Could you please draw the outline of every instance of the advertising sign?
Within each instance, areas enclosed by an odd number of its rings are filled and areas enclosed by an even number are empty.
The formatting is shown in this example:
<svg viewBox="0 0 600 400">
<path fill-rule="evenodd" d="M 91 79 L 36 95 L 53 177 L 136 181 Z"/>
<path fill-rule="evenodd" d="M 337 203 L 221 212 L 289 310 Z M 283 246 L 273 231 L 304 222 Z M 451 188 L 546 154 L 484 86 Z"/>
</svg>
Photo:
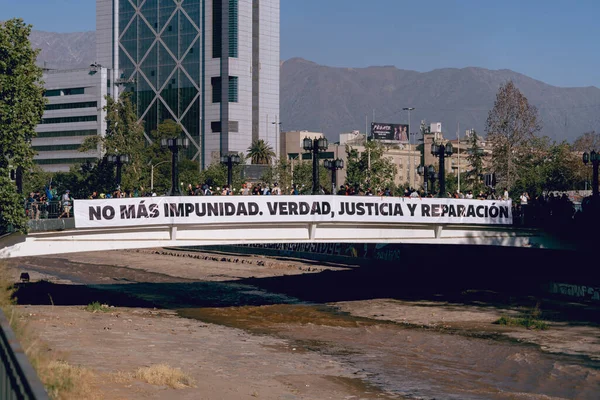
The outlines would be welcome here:
<svg viewBox="0 0 600 400">
<path fill-rule="evenodd" d="M 406 124 L 399 124 L 383 123 L 373 122 L 371 125 L 371 139 L 378 140 L 393 141 L 405 143 L 409 143 L 409 138 L 408 134 L 409 130 L 409 126 Z"/>
<path fill-rule="evenodd" d="M 361 196 L 187 196 L 178 197 L 167 197 L 127 198 L 91 200 L 74 200 L 75 228 L 88 228 L 153 225 L 206 224 L 230 224 L 234 226 L 246 223 L 293 223 L 330 222 L 371 223 L 441 223 L 468 224 L 512 224 L 511 201 L 427 198 L 423 199 Z"/>
</svg>

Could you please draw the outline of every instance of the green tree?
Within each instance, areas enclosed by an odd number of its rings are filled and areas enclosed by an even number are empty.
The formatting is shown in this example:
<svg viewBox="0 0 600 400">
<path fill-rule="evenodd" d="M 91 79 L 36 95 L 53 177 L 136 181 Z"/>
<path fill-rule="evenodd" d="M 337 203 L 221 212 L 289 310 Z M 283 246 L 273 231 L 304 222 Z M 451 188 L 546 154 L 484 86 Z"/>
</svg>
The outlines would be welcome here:
<svg viewBox="0 0 600 400">
<path fill-rule="evenodd" d="M 248 156 L 251 160 L 253 164 L 270 164 L 273 158 L 276 155 L 271 146 L 266 143 L 262 138 L 257 140 L 253 141 L 251 145 L 248 149 Z"/>
<path fill-rule="evenodd" d="M 531 150 L 530 144 L 536 133 L 541 130 L 536 107 L 530 105 L 527 99 L 511 81 L 499 87 L 494 106 L 488 115 L 486 126 L 487 140 L 491 145 L 493 151 L 492 162 L 492 170 L 496 173 L 499 185 L 511 188 L 514 182 L 519 179 L 518 172 L 519 161 L 523 154 Z"/>
<path fill-rule="evenodd" d="M 125 91 L 117 102 L 110 96 L 106 97 L 108 103 L 105 107 L 107 128 L 104 136 L 96 136 L 88 137 L 80 147 L 80 151 L 88 151 L 96 148 L 105 154 L 125 154 L 129 155 L 130 162 L 122 166 L 122 188 L 126 190 L 138 189 L 143 187 L 144 172 L 147 168 L 148 160 L 148 153 L 145 144 L 143 123 L 138 119 L 133 105 L 130 98 L 131 94 Z M 99 159 L 98 164 L 104 161 Z"/>
<path fill-rule="evenodd" d="M 482 147 L 480 146 L 481 140 L 475 130 L 472 130 L 470 135 L 467 139 L 468 146 L 467 153 L 467 157 L 466 157 L 470 167 L 468 171 L 464 174 L 467 185 L 468 188 L 473 191 L 476 195 L 479 191 L 484 189 L 485 185 L 482 181 L 484 170 L 484 161 L 485 153 Z"/>
<path fill-rule="evenodd" d="M 347 168 L 346 183 L 352 186 L 358 186 L 363 188 L 370 187 L 375 191 L 387 188 L 395 189 L 395 179 L 397 172 L 397 167 L 390 158 L 384 156 L 386 147 L 378 141 L 373 140 L 367 142 L 365 146 L 365 150 L 361 153 L 356 149 L 346 146 L 347 160 L 346 166 Z"/>
<path fill-rule="evenodd" d="M 12 227 L 17 230 L 26 231 L 27 223 L 23 209 L 22 197 L 17 192 L 16 186 L 9 178 L 9 168 L 19 168 L 27 172 L 32 168 L 34 151 L 31 146 L 31 141 L 35 134 L 35 129 L 43 114 L 45 103 L 41 69 L 35 65 L 38 50 L 33 50 L 29 38 L 33 26 L 24 24 L 22 19 L 12 19 L 0 24 L 0 187 L 0 233 Z"/>
</svg>

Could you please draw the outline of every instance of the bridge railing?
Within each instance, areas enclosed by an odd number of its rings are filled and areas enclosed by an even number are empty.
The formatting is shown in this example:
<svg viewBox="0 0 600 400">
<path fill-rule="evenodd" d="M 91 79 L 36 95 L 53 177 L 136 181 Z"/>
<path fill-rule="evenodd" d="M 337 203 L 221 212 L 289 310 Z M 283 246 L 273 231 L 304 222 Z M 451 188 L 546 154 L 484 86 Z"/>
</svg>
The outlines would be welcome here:
<svg viewBox="0 0 600 400">
<path fill-rule="evenodd" d="M 18 342 L 9 322 L 1 309 L 0 312 L 0 398 L 8 400 L 49 400 L 49 397 L 43 385 L 25 354 L 23 349 Z"/>
</svg>

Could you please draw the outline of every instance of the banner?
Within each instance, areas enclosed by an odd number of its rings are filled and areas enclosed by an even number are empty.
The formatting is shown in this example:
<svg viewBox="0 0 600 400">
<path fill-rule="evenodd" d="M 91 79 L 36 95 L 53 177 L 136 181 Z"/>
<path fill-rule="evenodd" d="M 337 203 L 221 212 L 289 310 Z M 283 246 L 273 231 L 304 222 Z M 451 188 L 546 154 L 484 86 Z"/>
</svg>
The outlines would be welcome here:
<svg viewBox="0 0 600 400">
<path fill-rule="evenodd" d="M 375 140 L 380 140 L 393 141 L 405 143 L 409 143 L 409 138 L 408 134 L 409 130 L 409 126 L 405 124 L 401 124 L 379 123 L 373 122 L 371 125 L 371 138 Z"/>
<path fill-rule="evenodd" d="M 457 199 L 376 197 L 372 196 L 289 196 L 207 196 L 155 197 L 85 200 L 74 200 L 74 216 L 76 228 L 88 228 L 157 225 L 203 224 L 228 223 L 234 224 L 255 223 L 285 223 L 336 222 L 367 223 L 438 223 L 461 224 L 512 224 L 511 201 Z"/>
</svg>

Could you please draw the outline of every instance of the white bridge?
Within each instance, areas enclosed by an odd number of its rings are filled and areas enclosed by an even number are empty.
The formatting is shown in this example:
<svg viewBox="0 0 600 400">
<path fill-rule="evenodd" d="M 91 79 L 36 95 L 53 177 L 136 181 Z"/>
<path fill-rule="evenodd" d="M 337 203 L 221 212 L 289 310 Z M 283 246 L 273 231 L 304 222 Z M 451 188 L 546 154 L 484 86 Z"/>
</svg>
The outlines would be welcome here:
<svg viewBox="0 0 600 400">
<path fill-rule="evenodd" d="M 439 199 L 432 198 L 418 199 L 382 197 L 334 196 L 209 196 L 203 197 L 164 197 L 88 200 L 74 200 L 74 218 L 69 220 L 48 220 L 31 224 L 47 225 L 42 229 L 33 229 L 27 234 L 14 233 L 0 237 L 0 258 L 5 258 L 94 251 L 159 247 L 267 243 L 296 243 L 300 242 L 437 244 L 509 246 L 547 248 L 564 248 L 539 230 L 512 227 L 511 203 L 504 201 Z"/>
</svg>

